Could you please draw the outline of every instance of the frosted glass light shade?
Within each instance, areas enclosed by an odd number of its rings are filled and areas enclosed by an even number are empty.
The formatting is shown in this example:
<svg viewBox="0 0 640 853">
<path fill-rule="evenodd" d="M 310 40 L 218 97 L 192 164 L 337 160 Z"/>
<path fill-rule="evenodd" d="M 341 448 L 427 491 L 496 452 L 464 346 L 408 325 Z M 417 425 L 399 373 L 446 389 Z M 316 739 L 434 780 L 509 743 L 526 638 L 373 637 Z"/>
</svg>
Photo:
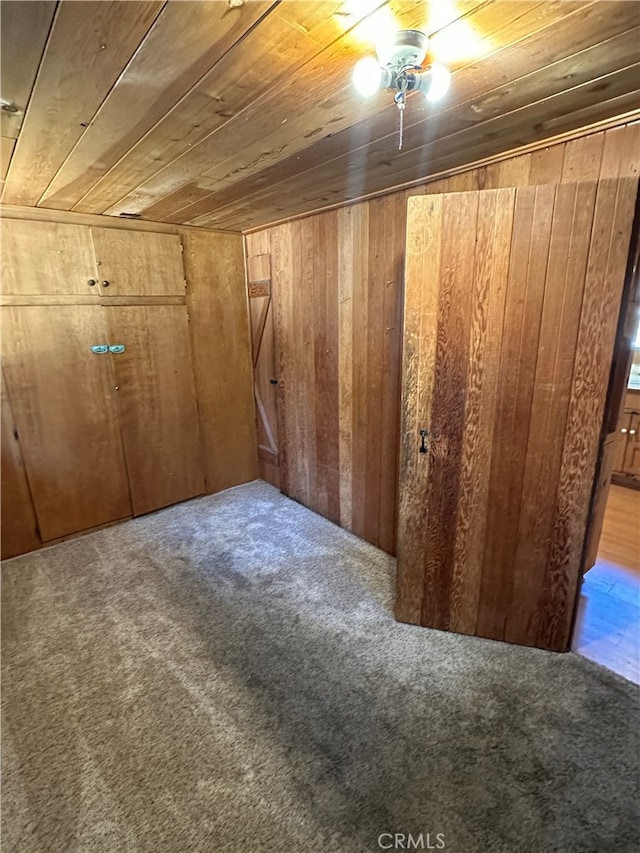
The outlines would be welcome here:
<svg viewBox="0 0 640 853">
<path fill-rule="evenodd" d="M 357 62 L 353 71 L 353 85 L 361 96 L 370 96 L 380 89 L 382 79 L 383 71 L 376 61 L 373 57 L 364 57 Z"/>
<path fill-rule="evenodd" d="M 447 92 L 450 86 L 451 76 L 449 69 L 445 66 L 439 63 L 434 63 L 429 70 L 429 86 L 425 94 L 428 102 L 435 102 L 441 99 Z"/>
</svg>

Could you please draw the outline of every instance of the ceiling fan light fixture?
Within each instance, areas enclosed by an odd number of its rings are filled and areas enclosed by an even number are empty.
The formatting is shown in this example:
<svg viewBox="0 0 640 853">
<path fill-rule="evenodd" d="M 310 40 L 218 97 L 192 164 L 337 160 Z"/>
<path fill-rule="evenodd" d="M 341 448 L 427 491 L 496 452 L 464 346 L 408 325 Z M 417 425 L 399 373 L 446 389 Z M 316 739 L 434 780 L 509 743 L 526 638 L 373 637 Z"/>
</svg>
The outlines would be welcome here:
<svg viewBox="0 0 640 853">
<path fill-rule="evenodd" d="M 426 56 L 429 39 L 424 33 L 418 30 L 401 30 L 390 33 L 390 37 L 377 44 L 377 61 L 372 57 L 365 57 L 357 62 L 353 72 L 353 82 L 356 89 L 362 96 L 369 96 L 382 89 L 395 90 L 394 100 L 399 112 L 399 151 L 402 147 L 403 137 L 403 116 L 408 93 L 419 90 L 424 93 L 428 101 L 435 102 L 444 96 L 449 88 L 451 75 L 447 67 L 436 62 L 423 71 L 422 64 Z"/>
</svg>

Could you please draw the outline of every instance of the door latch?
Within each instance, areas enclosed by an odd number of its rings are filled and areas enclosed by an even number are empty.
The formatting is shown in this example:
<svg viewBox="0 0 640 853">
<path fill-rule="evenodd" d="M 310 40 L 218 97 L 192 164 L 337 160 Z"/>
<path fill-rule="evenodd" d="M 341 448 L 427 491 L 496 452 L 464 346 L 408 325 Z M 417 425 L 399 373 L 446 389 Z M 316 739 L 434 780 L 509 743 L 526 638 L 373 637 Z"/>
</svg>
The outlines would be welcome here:
<svg viewBox="0 0 640 853">
<path fill-rule="evenodd" d="M 103 354 L 109 351 L 109 345 L 94 345 L 90 347 L 93 354 Z"/>
<path fill-rule="evenodd" d="M 427 441 L 428 431 L 425 429 L 420 429 L 421 442 L 419 450 L 420 453 L 428 453 L 428 448 Z"/>
<path fill-rule="evenodd" d="M 121 344 L 115 344 L 117 345 L 113 345 L 109 346 L 109 351 L 114 354 L 119 354 L 124 352 L 126 348 L 125 345 Z"/>
</svg>

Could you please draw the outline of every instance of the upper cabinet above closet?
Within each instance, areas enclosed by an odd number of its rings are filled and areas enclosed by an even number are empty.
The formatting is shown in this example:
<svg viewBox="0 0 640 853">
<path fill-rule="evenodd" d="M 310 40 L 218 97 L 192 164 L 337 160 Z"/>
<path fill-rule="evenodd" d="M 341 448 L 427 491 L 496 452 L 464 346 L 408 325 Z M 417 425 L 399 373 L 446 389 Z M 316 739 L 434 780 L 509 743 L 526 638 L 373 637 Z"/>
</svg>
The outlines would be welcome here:
<svg viewBox="0 0 640 853">
<path fill-rule="evenodd" d="M 7 296 L 118 296 L 139 297 L 185 296 L 185 286 L 181 243 L 178 234 L 160 233 L 44 222 L 6 220 L 3 224 L 3 246 L 1 268 L 3 294 Z"/>
<path fill-rule="evenodd" d="M 0 268 L 3 295 L 21 296 L 52 295 L 61 296 L 80 296 L 96 290 L 97 272 L 89 227 L 78 225 L 5 219 L 2 224 L 2 248 Z"/>
<path fill-rule="evenodd" d="M 177 235 L 151 232 L 141 232 L 121 229 L 92 227 L 91 231 L 101 294 L 107 296 L 185 296 L 185 286 L 180 239 Z"/>
</svg>

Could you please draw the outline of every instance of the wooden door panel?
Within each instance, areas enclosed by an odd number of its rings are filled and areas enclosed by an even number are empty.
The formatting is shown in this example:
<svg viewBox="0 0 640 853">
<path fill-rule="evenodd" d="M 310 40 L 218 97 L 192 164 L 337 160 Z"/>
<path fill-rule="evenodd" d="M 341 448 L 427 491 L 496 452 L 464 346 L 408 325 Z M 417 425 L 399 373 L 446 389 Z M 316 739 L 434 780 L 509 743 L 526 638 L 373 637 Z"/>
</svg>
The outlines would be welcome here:
<svg viewBox="0 0 640 853">
<path fill-rule="evenodd" d="M 89 230 L 86 226 L 4 219 L 1 226 L 2 235 L 1 272 L 2 292 L 7 295 L 92 295 L 99 296 L 99 289 L 95 284 L 97 276 Z M 95 282 L 93 286 L 89 285 L 89 281 Z"/>
<path fill-rule="evenodd" d="M 280 487 L 277 384 L 275 339 L 274 334 L 273 305 L 271 289 L 271 269 L 269 252 L 247 256 L 247 268 L 249 307 L 252 339 L 252 349 L 260 473 L 261 477 L 279 488 Z"/>
<path fill-rule="evenodd" d="M 164 296 L 185 294 L 185 285 L 180 238 L 176 235 L 108 228 L 92 228 L 91 233 L 95 253 L 101 293 L 107 296 Z"/>
<path fill-rule="evenodd" d="M 205 489 L 192 361 L 186 307 L 178 305 L 149 306 L 110 306 L 104 309 L 107 316 L 111 344 L 124 344 L 125 352 L 111 355 L 116 384 L 119 416 L 127 463 L 134 514 L 139 515 L 204 493 Z"/>
<path fill-rule="evenodd" d="M 1 412 L 2 425 L 1 444 L 1 484 L 0 488 L 1 504 L 0 518 L 1 522 L 1 558 L 6 559 L 38 548 L 41 543 L 19 443 L 19 438 L 7 392 L 3 372 L 2 377 Z"/>
<path fill-rule="evenodd" d="M 640 415 L 637 413 L 632 413 L 630 417 L 623 467 L 623 473 L 630 474 L 636 477 L 640 477 Z"/>
<path fill-rule="evenodd" d="M 108 354 L 97 355 L 91 352 L 91 345 L 108 343 L 104 317 L 100 306 L 64 306 L 2 307 L 3 357 L 5 374 L 42 539 L 46 541 L 130 516 L 131 508 L 123 453 L 113 396 L 113 381 Z"/>
<path fill-rule="evenodd" d="M 615 444 L 612 454 L 612 471 L 622 473 L 624 470 L 629 431 L 632 417 L 631 413 L 623 410 L 620 414 L 617 426 L 617 432 L 618 440 Z"/>
<path fill-rule="evenodd" d="M 602 424 L 607 383 L 624 276 L 637 182 L 625 180 L 419 197 L 410 199 L 407 242 L 401 462 L 396 616 L 402 621 L 546 648 L 567 649 Z M 428 453 L 420 453 L 420 429 L 428 430 Z"/>
</svg>

